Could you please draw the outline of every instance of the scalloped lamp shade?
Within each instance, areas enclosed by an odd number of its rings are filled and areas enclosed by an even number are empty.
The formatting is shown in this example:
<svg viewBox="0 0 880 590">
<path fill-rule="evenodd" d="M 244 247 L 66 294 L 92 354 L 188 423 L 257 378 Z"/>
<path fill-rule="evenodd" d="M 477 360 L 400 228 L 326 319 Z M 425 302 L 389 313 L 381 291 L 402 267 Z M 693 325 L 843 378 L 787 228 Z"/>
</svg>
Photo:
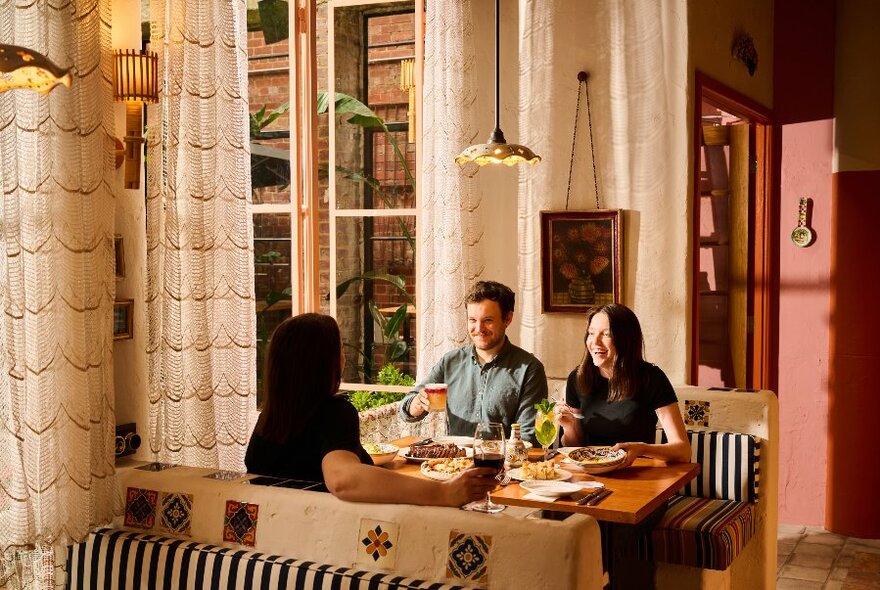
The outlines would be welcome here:
<svg viewBox="0 0 880 590">
<path fill-rule="evenodd" d="M 541 161 L 541 157 L 537 155 L 528 147 L 516 144 L 489 142 L 491 143 L 473 145 L 465 149 L 455 158 L 455 162 L 460 165 L 473 162 L 481 166 L 489 164 L 503 164 L 509 166 L 513 166 L 523 162 L 533 165 Z"/>
<path fill-rule="evenodd" d="M 0 92 L 15 89 L 30 89 L 40 93 L 47 93 L 60 84 L 70 88 L 72 81 L 71 68 L 63 69 L 41 54 L 20 46 L 0 44 Z"/>
<path fill-rule="evenodd" d="M 114 100 L 126 102 L 125 165 L 124 186 L 128 189 L 140 189 L 141 157 L 144 141 L 142 132 L 143 124 L 142 103 L 158 103 L 158 57 L 156 53 L 131 50 L 116 50 L 114 54 Z"/>
</svg>

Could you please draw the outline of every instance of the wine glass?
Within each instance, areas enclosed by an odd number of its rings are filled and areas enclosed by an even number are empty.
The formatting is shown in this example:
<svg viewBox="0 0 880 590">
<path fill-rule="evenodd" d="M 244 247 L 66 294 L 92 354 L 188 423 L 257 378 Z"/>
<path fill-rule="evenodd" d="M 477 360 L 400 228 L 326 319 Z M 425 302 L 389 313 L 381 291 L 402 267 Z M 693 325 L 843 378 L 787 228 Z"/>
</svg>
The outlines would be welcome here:
<svg viewBox="0 0 880 590">
<path fill-rule="evenodd" d="M 502 423 L 487 422 L 480 422 L 476 428 L 474 438 L 474 463 L 476 467 L 487 467 L 495 469 L 497 474 L 504 468 L 505 448 L 504 428 Z M 505 506 L 492 502 L 489 491 L 487 493 L 485 502 L 473 506 L 473 510 L 489 513 L 496 513 L 504 510 Z"/>
<path fill-rule="evenodd" d="M 536 407 L 537 410 L 535 420 L 535 437 L 544 450 L 544 461 L 548 461 L 548 450 L 555 440 L 558 433 L 558 418 L 555 412 L 552 405 L 545 409 L 541 407 Z"/>
</svg>

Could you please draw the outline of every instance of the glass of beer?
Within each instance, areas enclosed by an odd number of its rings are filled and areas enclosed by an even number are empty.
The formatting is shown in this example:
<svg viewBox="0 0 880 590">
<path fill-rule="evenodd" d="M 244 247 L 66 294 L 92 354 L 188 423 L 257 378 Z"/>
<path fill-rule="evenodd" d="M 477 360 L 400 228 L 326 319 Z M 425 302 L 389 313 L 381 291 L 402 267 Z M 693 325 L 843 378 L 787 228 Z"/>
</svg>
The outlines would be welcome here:
<svg viewBox="0 0 880 590">
<path fill-rule="evenodd" d="M 430 412 L 442 412 L 446 410 L 447 384 L 443 383 L 431 383 L 425 385 L 425 391 L 428 397 L 429 409 Z"/>
</svg>

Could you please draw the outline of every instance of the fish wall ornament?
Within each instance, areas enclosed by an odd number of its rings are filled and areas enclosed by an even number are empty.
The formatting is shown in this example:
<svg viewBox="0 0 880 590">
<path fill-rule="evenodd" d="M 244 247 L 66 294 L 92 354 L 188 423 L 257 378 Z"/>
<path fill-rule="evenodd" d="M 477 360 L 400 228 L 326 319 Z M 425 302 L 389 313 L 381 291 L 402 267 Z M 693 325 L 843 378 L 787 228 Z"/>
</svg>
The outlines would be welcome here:
<svg viewBox="0 0 880 590">
<path fill-rule="evenodd" d="M 71 68 L 63 69 L 41 54 L 20 46 L 0 44 L 0 92 L 15 89 L 30 89 L 45 94 L 60 84 L 70 88 L 72 81 Z"/>
</svg>

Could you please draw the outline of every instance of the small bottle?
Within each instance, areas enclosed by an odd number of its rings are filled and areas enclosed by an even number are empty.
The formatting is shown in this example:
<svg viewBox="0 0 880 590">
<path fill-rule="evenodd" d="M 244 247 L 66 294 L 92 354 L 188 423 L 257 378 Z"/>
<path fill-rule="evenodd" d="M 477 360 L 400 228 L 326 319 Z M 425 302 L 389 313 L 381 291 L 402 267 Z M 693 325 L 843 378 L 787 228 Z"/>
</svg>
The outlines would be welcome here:
<svg viewBox="0 0 880 590">
<path fill-rule="evenodd" d="M 509 466 L 512 468 L 520 467 L 527 458 L 527 449 L 521 437 L 521 426 L 517 423 L 511 424 L 511 435 L 507 445 L 507 458 Z"/>
</svg>

